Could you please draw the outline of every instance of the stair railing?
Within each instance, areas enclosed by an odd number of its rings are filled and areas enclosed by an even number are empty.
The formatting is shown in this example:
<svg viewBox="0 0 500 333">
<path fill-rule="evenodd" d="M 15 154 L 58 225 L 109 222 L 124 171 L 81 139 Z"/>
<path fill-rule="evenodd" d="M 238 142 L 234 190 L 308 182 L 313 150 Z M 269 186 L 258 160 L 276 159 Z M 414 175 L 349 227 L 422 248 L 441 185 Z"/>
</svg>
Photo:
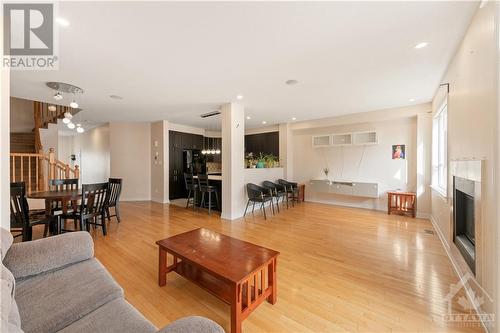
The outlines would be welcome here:
<svg viewBox="0 0 500 333">
<path fill-rule="evenodd" d="M 80 178 L 80 172 L 78 164 L 73 168 L 61 161 L 55 158 L 55 152 L 54 148 L 50 148 L 48 153 L 44 154 L 42 150 L 40 153 L 10 153 L 10 165 L 11 173 L 10 182 L 16 182 L 23 181 L 27 184 L 26 188 L 29 193 L 32 192 L 48 190 L 49 188 L 48 184 L 50 179 L 57 179 Z"/>
</svg>

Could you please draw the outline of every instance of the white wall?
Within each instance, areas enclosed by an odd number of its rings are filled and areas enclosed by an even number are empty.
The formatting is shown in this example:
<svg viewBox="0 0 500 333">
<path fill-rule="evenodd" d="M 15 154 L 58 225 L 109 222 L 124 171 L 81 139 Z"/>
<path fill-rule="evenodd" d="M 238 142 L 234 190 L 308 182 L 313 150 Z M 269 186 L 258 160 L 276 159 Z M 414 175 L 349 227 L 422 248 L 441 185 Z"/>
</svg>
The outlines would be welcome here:
<svg viewBox="0 0 500 333">
<path fill-rule="evenodd" d="M 169 135 L 168 136 L 169 125 L 167 121 L 160 121 L 151 123 L 151 200 L 162 203 L 169 203 L 169 191 L 168 193 L 169 177 L 168 171 L 169 163 L 169 153 L 168 149 L 169 145 L 168 143 Z"/>
<path fill-rule="evenodd" d="M 10 105 L 10 73 L 8 69 L 2 68 L 0 70 L 0 89 L 1 93 L 0 102 L 0 181 L 0 226 L 6 229 L 10 229 L 10 189 L 9 185 L 10 181 L 10 165 L 9 161 L 10 145 L 10 133 L 9 129 Z M 0 34 L 0 54 L 3 54 L 3 34 Z"/>
<path fill-rule="evenodd" d="M 12 97 L 10 97 L 10 132 L 16 132 L 25 133 L 32 132 L 34 125 L 34 108 L 33 101 Z"/>
<path fill-rule="evenodd" d="M 360 115 L 358 123 L 312 129 L 303 129 L 294 133 L 293 138 L 293 180 L 306 184 L 306 200 L 326 203 L 381 210 L 387 210 L 387 202 L 386 191 L 399 189 L 412 191 L 416 191 L 416 117 L 397 119 L 387 121 L 363 123 Z M 379 184 L 379 198 L 377 199 L 329 194 L 314 192 L 309 185 L 309 179 L 325 179 L 323 170 L 327 166 L 330 170 L 329 176 L 330 180 L 347 181 L 374 182 Z M 336 133 L 345 133 L 357 131 L 370 131 L 377 130 L 379 143 L 375 145 L 320 148 L 312 148 L 312 135 L 316 135 Z M 406 160 L 392 160 L 392 145 L 401 144 L 406 145 Z"/>
<path fill-rule="evenodd" d="M 48 126 L 46 129 L 42 128 L 40 130 L 40 138 L 43 149 L 43 150 L 46 154 L 48 152 L 50 148 L 54 148 L 54 150 L 56 154 L 57 157 L 58 155 L 59 137 L 58 126 L 55 124 L 48 124 Z"/>
<path fill-rule="evenodd" d="M 82 184 L 107 182 L 110 175 L 110 134 L 108 125 L 104 125 L 87 131 L 81 134 L 77 134 L 73 136 L 73 148 L 71 154 L 76 154 L 76 160 L 74 164 L 79 165 L 80 169 L 81 179 Z"/>
<path fill-rule="evenodd" d="M 498 228 L 498 195 L 496 186 L 498 170 L 498 99 L 499 86 L 498 82 L 499 64 L 498 39 L 498 1 L 488 1 L 475 15 L 462 42 L 441 81 L 450 83 L 450 91 L 448 97 L 448 161 L 468 159 L 484 159 L 482 199 L 481 224 L 483 244 L 478 244 L 482 265 L 479 282 L 491 297 L 495 297 L 499 291 L 497 269 L 499 265 Z M 442 197 L 439 193 L 432 191 L 432 220 L 460 276 L 469 269 L 455 247 L 452 238 L 452 230 L 451 199 Z M 495 313 L 497 307 L 486 298 L 482 308 L 486 313 Z M 453 186 L 449 176 L 449 194 Z M 500 313 L 496 312 L 497 321 Z"/>
<path fill-rule="evenodd" d="M 111 177 L 123 178 L 122 200 L 127 201 L 151 200 L 151 123 L 136 122 L 126 123 L 121 122 L 119 123 L 109 123 L 110 135 Z"/>
</svg>

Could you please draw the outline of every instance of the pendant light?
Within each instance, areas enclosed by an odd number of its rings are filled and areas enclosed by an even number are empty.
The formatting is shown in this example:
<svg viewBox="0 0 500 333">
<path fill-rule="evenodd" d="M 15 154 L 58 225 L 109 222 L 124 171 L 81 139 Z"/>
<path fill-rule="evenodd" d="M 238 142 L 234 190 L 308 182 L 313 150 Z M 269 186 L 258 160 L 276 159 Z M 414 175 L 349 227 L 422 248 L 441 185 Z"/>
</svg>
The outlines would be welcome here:
<svg viewBox="0 0 500 333">
<path fill-rule="evenodd" d="M 205 142 L 206 140 L 205 139 L 207 138 L 203 137 L 203 148 L 201 152 L 204 156 L 207 152 L 205 149 Z"/>
<path fill-rule="evenodd" d="M 211 154 L 213 154 L 213 156 L 216 152 L 216 149 L 215 151 L 213 144 L 214 146 L 213 140 L 212 138 L 212 145 Z"/>
<path fill-rule="evenodd" d="M 222 154 L 221 153 L 220 147 L 217 147 L 216 151 L 214 152 L 218 155 Z"/>
</svg>

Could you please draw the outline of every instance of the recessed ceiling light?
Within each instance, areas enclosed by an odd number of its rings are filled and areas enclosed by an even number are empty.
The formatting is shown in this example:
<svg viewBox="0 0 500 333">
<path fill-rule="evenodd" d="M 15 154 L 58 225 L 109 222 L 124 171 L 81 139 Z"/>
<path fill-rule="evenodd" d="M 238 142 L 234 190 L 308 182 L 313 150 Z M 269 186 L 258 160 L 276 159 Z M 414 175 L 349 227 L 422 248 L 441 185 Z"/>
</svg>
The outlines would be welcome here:
<svg viewBox="0 0 500 333">
<path fill-rule="evenodd" d="M 411 102 L 415 102 L 415 100 L 416 99 L 412 98 L 408 100 Z"/>
<path fill-rule="evenodd" d="M 53 97 L 55 100 L 59 100 L 58 101 L 63 99 L 63 97 L 61 93 L 57 92 L 56 92 Z"/>
<path fill-rule="evenodd" d="M 243 99 L 243 95 L 238 95 L 235 97 L 239 100 L 242 100 Z"/>
<path fill-rule="evenodd" d="M 113 99 L 122 100 L 123 98 L 122 96 L 116 95 L 109 95 L 109 97 Z"/>
<path fill-rule="evenodd" d="M 292 117 L 292 121 L 295 121 L 297 118 L 296 117 Z"/>
<path fill-rule="evenodd" d="M 249 120 L 252 118 L 250 116 L 246 116 L 246 119 Z"/>
<path fill-rule="evenodd" d="M 429 44 L 426 42 L 421 42 L 415 45 L 415 49 L 420 49 L 425 47 Z"/>
<path fill-rule="evenodd" d="M 54 112 L 58 109 L 57 108 L 55 105 L 49 105 L 48 108 L 49 111 Z"/>
<path fill-rule="evenodd" d="M 262 121 L 262 124 L 267 124 L 267 121 Z"/>
<path fill-rule="evenodd" d="M 290 80 L 285 81 L 285 84 L 290 85 L 294 85 L 298 83 L 298 81 L 294 79 L 290 79 Z"/>
<path fill-rule="evenodd" d="M 78 103 L 74 100 L 70 103 L 70 107 L 74 108 L 78 108 Z"/>
<path fill-rule="evenodd" d="M 74 129 L 76 127 L 74 123 L 71 122 L 67 124 L 67 127 L 70 129 Z"/>
<path fill-rule="evenodd" d="M 64 124 L 68 124 L 72 121 L 68 118 L 63 118 L 62 121 Z"/>
<path fill-rule="evenodd" d="M 57 20 L 56 21 L 59 25 L 67 27 L 65 26 L 69 26 L 69 21 L 66 20 L 66 19 L 59 17 L 55 19 Z"/>
</svg>

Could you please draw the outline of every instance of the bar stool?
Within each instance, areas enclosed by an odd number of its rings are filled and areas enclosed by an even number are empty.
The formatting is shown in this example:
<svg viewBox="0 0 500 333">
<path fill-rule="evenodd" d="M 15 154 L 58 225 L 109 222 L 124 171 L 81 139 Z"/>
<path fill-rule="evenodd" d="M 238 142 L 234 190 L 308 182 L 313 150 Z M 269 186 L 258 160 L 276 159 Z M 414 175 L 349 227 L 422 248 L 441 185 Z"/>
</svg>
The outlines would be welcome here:
<svg viewBox="0 0 500 333">
<path fill-rule="evenodd" d="M 217 187 L 209 184 L 208 174 L 198 174 L 198 187 L 200 191 L 202 194 L 200 206 L 204 208 L 205 200 L 205 193 L 208 193 L 208 214 L 212 213 L 211 212 L 211 208 L 219 208 L 219 201 L 217 191 Z M 216 194 L 215 195 L 216 202 L 212 202 L 212 193 Z"/>
<path fill-rule="evenodd" d="M 188 196 L 186 206 L 186 208 L 189 208 L 189 204 L 192 203 L 193 211 L 195 208 L 196 204 L 197 194 L 199 186 L 194 181 L 193 175 L 190 173 L 184 173 L 185 187 L 188 192 Z"/>
</svg>

